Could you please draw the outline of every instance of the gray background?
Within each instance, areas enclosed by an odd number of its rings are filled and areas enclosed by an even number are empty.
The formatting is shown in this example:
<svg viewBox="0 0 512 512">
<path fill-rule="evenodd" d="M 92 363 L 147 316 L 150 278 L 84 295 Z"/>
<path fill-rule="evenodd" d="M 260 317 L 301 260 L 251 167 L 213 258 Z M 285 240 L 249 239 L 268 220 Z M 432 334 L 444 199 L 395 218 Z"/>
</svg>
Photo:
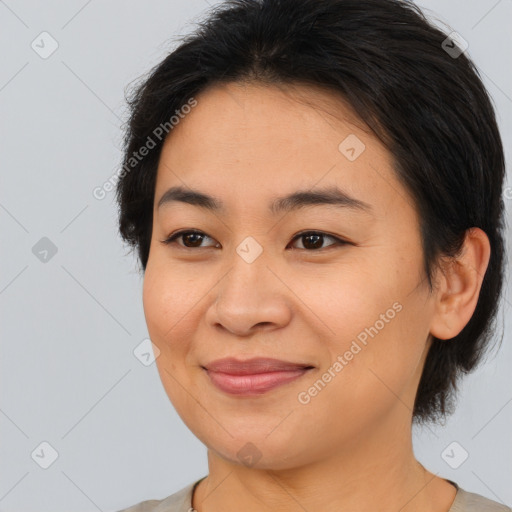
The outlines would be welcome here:
<svg viewBox="0 0 512 512">
<path fill-rule="evenodd" d="M 99 1 L 38 2 L 9 0 L 0 4 L 0 120 L 1 179 L 0 190 L 1 255 L 0 290 L 1 319 L 0 502 L 1 511 L 112 511 L 149 498 L 163 498 L 207 473 L 206 449 L 183 424 L 163 391 L 155 365 L 144 366 L 132 352 L 148 335 L 142 308 L 142 285 L 135 259 L 118 239 L 113 191 L 104 200 L 96 200 L 91 192 L 114 174 L 120 164 L 121 124 L 126 118 L 124 88 L 162 59 L 177 36 L 193 29 L 193 21 L 209 7 L 205 0 Z M 510 302 L 503 302 L 498 325 L 505 334 L 501 351 L 494 351 L 483 366 L 464 381 L 456 414 L 444 426 L 414 431 L 416 455 L 426 467 L 472 491 L 512 505 L 512 391 L 510 369 L 512 363 Z M 475 60 L 495 103 L 509 162 L 512 130 L 511 0 L 426 0 L 420 3 L 469 41 L 468 54 Z M 44 60 L 31 46 L 34 39 L 41 52 L 51 50 L 51 40 L 39 35 L 46 30 L 60 46 Z M 51 452 L 39 444 L 46 440 L 59 454 L 46 470 L 39 465 L 50 462 Z M 507 190 L 508 226 L 512 199 L 510 176 Z M 449 466 L 462 458 L 465 449 L 470 455 L 456 470 Z M 453 451 L 443 452 L 452 442 L 458 442 Z"/>
</svg>

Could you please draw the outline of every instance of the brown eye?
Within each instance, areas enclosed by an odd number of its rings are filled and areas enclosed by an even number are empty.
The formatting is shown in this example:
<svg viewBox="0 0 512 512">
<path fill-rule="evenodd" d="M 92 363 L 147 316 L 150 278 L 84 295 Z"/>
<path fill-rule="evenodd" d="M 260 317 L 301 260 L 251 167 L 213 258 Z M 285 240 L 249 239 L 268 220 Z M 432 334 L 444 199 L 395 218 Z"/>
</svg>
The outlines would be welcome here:
<svg viewBox="0 0 512 512">
<path fill-rule="evenodd" d="M 303 240 L 302 247 L 294 248 L 313 252 L 317 252 L 322 249 L 337 245 L 344 245 L 348 243 L 337 237 L 323 232 L 315 231 L 305 231 L 295 236 L 292 241 L 299 240 Z M 212 247 L 220 248 L 220 244 L 205 246 L 201 245 L 205 239 L 215 240 L 202 232 L 195 230 L 182 230 L 173 234 L 166 239 L 161 241 L 164 244 L 168 245 L 176 243 L 177 240 L 181 239 L 183 243 L 177 243 L 178 246 L 188 249 Z M 330 239 L 335 241 L 324 247 L 325 239 Z"/>
<path fill-rule="evenodd" d="M 327 247 L 338 244 L 346 244 L 346 242 L 337 237 L 322 232 L 312 231 L 304 232 L 297 235 L 293 240 L 303 240 L 303 246 L 298 248 L 300 249 L 314 251 L 325 248 L 327 248 L 322 246 L 326 238 L 330 239 L 335 240 L 335 243 L 328 246 Z"/>
<path fill-rule="evenodd" d="M 205 238 L 212 239 L 207 235 L 200 231 L 196 231 L 191 230 L 187 231 L 180 231 L 172 235 L 165 240 L 161 242 L 165 244 L 170 244 L 178 239 L 182 239 L 183 244 L 177 244 L 186 248 L 202 248 L 201 244 Z"/>
</svg>

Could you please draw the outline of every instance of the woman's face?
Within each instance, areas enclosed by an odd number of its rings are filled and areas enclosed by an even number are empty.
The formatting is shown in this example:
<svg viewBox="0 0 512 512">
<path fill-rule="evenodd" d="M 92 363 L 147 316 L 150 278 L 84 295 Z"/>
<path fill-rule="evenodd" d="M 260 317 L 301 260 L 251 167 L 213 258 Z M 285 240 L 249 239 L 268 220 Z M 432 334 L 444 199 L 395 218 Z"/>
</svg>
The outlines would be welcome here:
<svg viewBox="0 0 512 512">
<path fill-rule="evenodd" d="M 238 463 L 250 460 L 256 467 L 278 469 L 294 467 L 353 449 L 360 441 L 370 446 L 408 426 L 425 355 L 434 308 L 423 271 L 418 219 L 412 200 L 394 176 L 390 153 L 363 127 L 340 100 L 326 92 L 303 87 L 286 90 L 258 85 L 229 84 L 208 89 L 196 98 L 198 104 L 175 125 L 162 150 L 157 176 L 152 238 L 143 291 L 144 310 L 150 337 L 161 353 L 156 361 L 165 390 L 183 421 L 200 440 L 221 457 Z M 258 394 L 234 393 L 217 388 L 204 368 L 213 361 L 227 356 L 242 360 L 263 357 L 314 366 L 292 380 Z M 278 199 L 300 192 L 314 193 L 338 190 L 360 202 L 291 201 L 271 209 Z M 214 197 L 219 209 L 182 198 L 157 203 L 172 186 Z M 188 233 L 167 244 L 161 243 L 178 230 L 199 231 L 199 236 Z"/>
</svg>

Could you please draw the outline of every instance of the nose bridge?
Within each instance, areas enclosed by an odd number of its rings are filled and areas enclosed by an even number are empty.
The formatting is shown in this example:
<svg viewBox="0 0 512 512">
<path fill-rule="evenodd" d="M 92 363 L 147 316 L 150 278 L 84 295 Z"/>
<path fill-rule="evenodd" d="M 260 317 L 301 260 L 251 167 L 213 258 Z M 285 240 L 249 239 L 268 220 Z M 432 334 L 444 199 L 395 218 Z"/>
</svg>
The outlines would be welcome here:
<svg viewBox="0 0 512 512">
<path fill-rule="evenodd" d="M 225 277 L 224 282 L 221 287 L 223 295 L 233 292 L 241 301 L 254 293 L 266 295 L 267 291 L 265 289 L 268 284 L 268 279 L 271 274 L 268 268 L 268 251 L 264 249 L 263 245 L 253 236 L 246 236 L 234 249 L 233 253 L 229 259 L 230 270 Z"/>
<path fill-rule="evenodd" d="M 215 301 L 211 306 L 208 315 L 210 322 L 220 324 L 229 331 L 239 334 L 248 333 L 255 325 L 262 324 L 282 325 L 289 320 L 289 309 L 282 293 L 284 289 L 269 268 L 268 253 L 254 237 L 248 236 L 234 248 L 234 252 L 229 259 L 229 269 L 218 284 Z"/>
</svg>

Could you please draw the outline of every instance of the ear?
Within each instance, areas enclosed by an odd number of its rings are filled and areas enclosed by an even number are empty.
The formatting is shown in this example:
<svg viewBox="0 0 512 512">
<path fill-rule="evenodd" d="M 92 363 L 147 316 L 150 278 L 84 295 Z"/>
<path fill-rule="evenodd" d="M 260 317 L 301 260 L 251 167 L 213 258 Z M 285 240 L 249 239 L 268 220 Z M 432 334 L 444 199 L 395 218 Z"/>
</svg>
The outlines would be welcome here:
<svg viewBox="0 0 512 512">
<path fill-rule="evenodd" d="M 475 310 L 484 276 L 490 259 L 490 245 L 489 240 L 485 232 L 479 228 L 474 227 L 467 230 L 461 255 L 454 260 L 450 260 L 441 270 L 436 289 L 435 310 L 430 327 L 430 333 L 438 339 L 449 339 L 458 335 L 470 320 Z"/>
</svg>

